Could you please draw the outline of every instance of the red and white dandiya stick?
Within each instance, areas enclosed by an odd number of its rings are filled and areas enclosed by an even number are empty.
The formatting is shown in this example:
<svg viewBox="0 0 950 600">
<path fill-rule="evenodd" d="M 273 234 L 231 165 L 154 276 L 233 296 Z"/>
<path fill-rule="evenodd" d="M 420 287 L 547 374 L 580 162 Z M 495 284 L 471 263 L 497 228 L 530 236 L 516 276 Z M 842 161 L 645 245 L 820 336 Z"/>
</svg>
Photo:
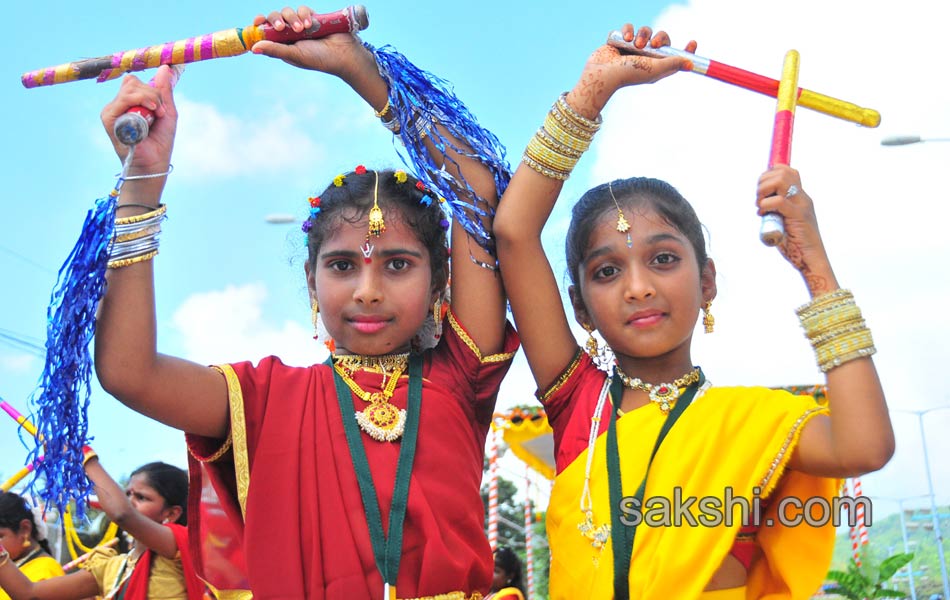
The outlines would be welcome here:
<svg viewBox="0 0 950 600">
<path fill-rule="evenodd" d="M 630 53 L 661 57 L 673 56 L 685 58 L 691 61 L 693 72 L 772 97 L 777 97 L 780 81 L 680 50 L 665 46 L 658 48 L 636 48 L 632 42 L 624 41 L 621 31 L 613 31 L 608 36 L 608 44 Z M 806 108 L 868 127 L 874 128 L 880 124 L 880 115 L 877 111 L 802 88 L 796 86 L 797 104 Z"/>
<path fill-rule="evenodd" d="M 526 589 L 526 600 L 534 597 L 534 575 L 533 552 L 533 522 L 530 495 L 530 471 L 526 464 L 525 471 L 525 492 L 524 515 L 525 539 Z"/>
<path fill-rule="evenodd" d="M 493 422 L 489 435 L 489 476 L 488 499 L 488 540 L 493 553 L 498 547 L 498 519 L 499 515 L 498 494 L 498 454 L 496 438 L 497 430 Z"/>
<path fill-rule="evenodd" d="M 312 26 L 297 33 L 288 27 L 278 31 L 268 24 L 226 30 L 200 36 L 132 50 L 123 51 L 101 57 L 81 60 L 25 73 L 21 77 L 22 84 L 28 88 L 51 85 L 85 79 L 95 78 L 100 82 L 116 78 L 125 73 L 158 67 L 164 64 L 172 65 L 240 55 L 249 51 L 256 42 L 263 40 L 285 43 L 324 37 L 334 33 L 355 33 L 368 27 L 368 18 L 366 10 L 362 5 L 354 5 L 332 13 L 311 16 Z"/>
<path fill-rule="evenodd" d="M 113 537 L 108 541 L 94 548 L 90 551 L 63 565 L 63 570 L 67 571 L 78 566 L 87 560 L 97 550 L 111 547 L 117 544 L 120 538 L 116 537 Z"/>
<path fill-rule="evenodd" d="M 799 53 L 795 50 L 789 50 L 785 56 L 781 81 L 779 86 L 770 155 L 768 165 L 770 169 L 777 165 L 790 165 L 792 136 L 796 103 L 796 94 L 799 70 Z M 775 246 L 781 243 L 785 236 L 783 219 L 779 213 L 766 213 L 761 219 L 760 238 L 766 246 Z"/>
<path fill-rule="evenodd" d="M 37 435 L 37 428 L 29 420 L 7 402 L 0 399 L 0 408 L 4 411 L 20 425 L 24 429 L 34 437 Z"/>
</svg>

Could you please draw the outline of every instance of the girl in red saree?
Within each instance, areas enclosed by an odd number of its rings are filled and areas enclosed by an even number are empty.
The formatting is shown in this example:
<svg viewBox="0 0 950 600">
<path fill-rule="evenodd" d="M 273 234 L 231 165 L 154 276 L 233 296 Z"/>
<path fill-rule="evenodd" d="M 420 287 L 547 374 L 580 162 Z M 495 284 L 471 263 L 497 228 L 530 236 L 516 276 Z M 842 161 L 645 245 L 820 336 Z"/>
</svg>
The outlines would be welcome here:
<svg viewBox="0 0 950 600">
<path fill-rule="evenodd" d="M 829 408 L 819 407 L 814 400 L 764 388 L 712 386 L 691 358 L 691 338 L 701 311 L 708 330 L 713 324 L 709 310 L 716 293 L 715 266 L 706 253 L 702 228 L 693 209 L 670 184 L 640 176 L 591 188 L 575 205 L 566 243 L 571 298 L 577 322 L 589 332 L 598 330 L 615 357 L 596 366 L 603 357 L 592 334 L 582 352 L 569 328 L 554 275 L 539 238 L 565 180 L 601 125 L 600 112 L 620 87 L 655 82 L 684 68 L 683 59 L 625 55 L 606 45 L 592 54 L 575 88 L 559 98 L 528 148 L 503 198 L 494 224 L 504 281 L 522 342 L 554 433 L 557 474 L 546 521 L 552 558 L 550 584 L 551 598 L 807 598 L 819 588 L 830 562 L 835 531 L 830 520 L 820 524 L 816 514 L 838 494 L 839 479 L 880 469 L 893 454 L 894 438 L 880 382 L 870 356 L 874 351 L 871 336 L 850 292 L 840 288 L 819 234 L 813 204 L 795 170 L 781 165 L 760 176 L 758 187 L 758 213 L 780 212 L 787 234 L 781 252 L 802 276 L 812 300 L 797 311 L 827 379 Z M 639 47 L 670 44 L 667 35 L 625 26 L 624 35 Z M 810 521 L 802 523 L 802 504 L 812 498 Z M 631 136 L 631 144 L 647 148 L 650 142 Z"/>
<path fill-rule="evenodd" d="M 467 598 L 487 594 L 491 579 L 491 552 L 485 535 L 479 489 L 484 444 L 500 382 L 519 342 L 506 321 L 505 298 L 492 254 L 459 223 L 465 218 L 489 232 L 499 187 L 508 175 L 490 171 L 473 138 L 452 134 L 447 113 L 404 103 L 392 81 L 380 75 L 384 53 L 373 54 L 352 34 L 337 34 L 288 46 L 261 41 L 253 50 L 300 67 L 339 75 L 371 106 L 386 127 L 401 133 L 406 144 L 445 168 L 417 173 L 424 181 L 453 182 L 440 190 L 405 172 L 361 167 L 339 175 L 309 201 L 310 215 L 304 224 L 308 258 L 304 270 L 316 330 L 325 330 L 333 341 L 329 361 L 301 368 L 287 366 L 277 358 L 209 367 L 157 353 L 152 253 L 114 262 L 98 321 L 95 362 L 101 385 L 125 404 L 187 433 L 193 462 L 192 507 L 198 507 L 204 477 L 210 478 L 242 549 L 248 586 L 255 598 Z M 119 199 L 120 218 L 159 219 L 178 115 L 166 73 L 160 70 L 153 88 L 130 76 L 102 116 L 107 132 L 129 107 L 143 102 L 158 109 L 151 135 L 135 149 L 132 174 L 160 176 L 128 180 Z M 304 8 L 271 13 L 266 19 L 278 29 L 309 27 L 311 11 Z M 473 210 L 454 210 L 451 222 L 442 202 L 453 194 Z M 197 544 L 203 536 L 203 524 L 191 527 Z M 113 139 L 121 159 L 128 150 Z M 448 261 L 448 240 L 455 260 Z"/>
<path fill-rule="evenodd" d="M 127 600 L 202 600 L 205 588 L 195 573 L 188 546 L 186 509 L 188 490 L 188 475 L 179 468 L 159 462 L 144 465 L 132 473 L 127 487 L 124 491 L 106 472 L 93 452 L 87 451 L 84 459 L 87 476 L 94 484 L 99 502 L 108 517 L 135 539 L 132 549 L 128 554 L 117 554 L 112 548 L 96 549 L 77 572 L 33 583 L 4 559 L 5 551 L 0 552 L 0 589 L 5 590 L 12 600 L 78 600 L 94 596 Z"/>
</svg>

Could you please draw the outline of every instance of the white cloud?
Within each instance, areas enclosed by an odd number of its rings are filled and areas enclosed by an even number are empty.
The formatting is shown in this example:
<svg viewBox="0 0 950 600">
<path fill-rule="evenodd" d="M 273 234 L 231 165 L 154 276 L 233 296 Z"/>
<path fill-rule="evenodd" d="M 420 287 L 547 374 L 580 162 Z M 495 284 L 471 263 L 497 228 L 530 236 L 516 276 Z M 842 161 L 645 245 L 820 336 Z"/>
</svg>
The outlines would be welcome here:
<svg viewBox="0 0 950 600">
<path fill-rule="evenodd" d="M 34 363 L 38 360 L 35 356 L 27 354 L 0 354 L 0 370 L 7 371 L 14 373 L 26 373 L 34 369 Z"/>
<path fill-rule="evenodd" d="M 943 26 L 950 18 L 950 5 L 917 0 L 904 1 L 897 10 L 877 10 L 866 2 L 804 0 L 793 5 L 753 0 L 697 0 L 668 9 L 656 22 L 681 46 L 689 37 L 700 41 L 699 55 L 778 79 L 786 50 L 794 48 L 801 53 L 800 86 L 880 111 L 883 124 L 877 129 L 864 128 L 798 107 L 791 164 L 802 172 L 804 187 L 814 199 L 828 249 L 841 284 L 853 289 L 873 332 L 879 352 L 875 359 L 892 409 L 950 404 L 944 375 L 950 356 L 949 279 L 950 239 L 942 232 L 950 214 L 947 192 L 942 180 L 950 155 L 950 144 L 881 147 L 882 137 L 901 134 L 944 137 L 950 134 L 950 87 L 936 69 L 933 57 L 942 55 Z M 717 334 L 695 337 L 694 357 L 716 383 L 780 385 L 814 383 L 823 381 L 792 310 L 808 298 L 799 276 L 775 251 L 764 247 L 757 239 L 759 221 L 754 208 L 756 180 L 767 164 L 775 100 L 686 72 L 666 81 L 617 93 L 604 116 L 605 125 L 593 150 L 592 183 L 639 174 L 667 179 L 691 201 L 711 233 L 711 252 L 719 271 L 719 295 L 712 308 L 717 320 Z M 918 428 L 912 416 L 894 414 L 899 449 L 892 463 L 882 472 L 865 477 L 864 493 L 891 497 L 927 493 Z M 950 423 L 950 410 L 927 416 L 929 452 L 938 498 L 950 500 L 950 465 L 933 457 L 949 455 L 950 443 L 935 434 Z"/>
<path fill-rule="evenodd" d="M 278 324 L 268 322 L 263 315 L 268 292 L 263 284 L 253 283 L 237 286 L 228 286 L 222 290 L 198 293 L 189 296 L 175 312 L 172 319 L 174 329 L 181 335 L 185 358 L 196 362 L 208 364 L 251 360 L 255 362 L 269 355 L 279 356 L 287 365 L 306 366 L 325 359 L 327 351 L 312 338 L 313 333 L 299 323 L 288 320 Z"/>
</svg>

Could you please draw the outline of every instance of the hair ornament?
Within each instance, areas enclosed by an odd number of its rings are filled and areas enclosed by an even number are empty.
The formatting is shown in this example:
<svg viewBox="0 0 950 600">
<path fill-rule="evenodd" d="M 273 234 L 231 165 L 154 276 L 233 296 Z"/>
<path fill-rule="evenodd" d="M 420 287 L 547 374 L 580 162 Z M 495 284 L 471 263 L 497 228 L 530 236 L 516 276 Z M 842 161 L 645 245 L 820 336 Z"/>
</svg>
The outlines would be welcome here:
<svg viewBox="0 0 950 600">
<path fill-rule="evenodd" d="M 384 232 L 386 228 L 382 211 L 378 204 L 378 171 L 374 171 L 376 179 L 375 181 L 373 206 L 369 212 L 368 219 L 368 235 L 379 236 Z M 356 169 L 357 174 L 361 174 L 366 172 L 365 166 L 359 165 Z M 359 172 L 362 168 L 362 173 Z"/>
<path fill-rule="evenodd" d="M 394 174 L 395 180 L 396 178 L 397 183 L 401 184 L 406 182 L 408 178 L 407 173 L 402 170 L 396 170 Z"/>
<path fill-rule="evenodd" d="M 367 171 L 366 167 L 364 165 L 360 164 L 355 167 L 354 172 L 359 175 L 364 175 Z"/>
<path fill-rule="evenodd" d="M 333 180 L 333 185 L 336 187 L 341 187 L 343 184 L 345 179 L 345 175 L 343 174 L 338 174 Z"/>
</svg>

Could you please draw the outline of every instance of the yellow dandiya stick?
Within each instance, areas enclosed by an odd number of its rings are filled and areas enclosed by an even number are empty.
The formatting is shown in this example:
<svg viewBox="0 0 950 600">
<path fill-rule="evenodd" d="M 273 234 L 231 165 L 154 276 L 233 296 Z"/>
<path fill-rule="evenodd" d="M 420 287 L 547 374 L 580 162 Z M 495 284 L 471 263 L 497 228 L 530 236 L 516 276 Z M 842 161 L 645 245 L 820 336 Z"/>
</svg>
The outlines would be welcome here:
<svg viewBox="0 0 950 600">
<path fill-rule="evenodd" d="M 368 27 L 368 15 L 363 5 L 353 5 L 335 12 L 311 15 L 312 26 L 296 33 L 289 26 L 278 32 L 270 24 L 230 29 L 200 36 L 137 49 L 117 52 L 111 55 L 77 61 L 31 71 L 22 75 L 21 80 L 24 87 L 31 88 L 93 78 L 100 82 L 116 78 L 125 73 L 158 67 L 162 65 L 182 64 L 204 60 L 235 56 L 248 52 L 256 42 L 264 40 L 285 43 L 324 37 L 334 33 L 355 33 Z"/>
<path fill-rule="evenodd" d="M 7 492 L 16 485 L 34 470 L 34 465 L 31 463 L 21 469 L 0 486 L 0 492 Z"/>
<path fill-rule="evenodd" d="M 119 539 L 118 537 L 113 537 L 113 538 L 97 546 L 90 551 L 85 553 L 62 566 L 64 571 L 67 571 L 78 566 L 85 561 L 96 551 L 114 546 L 118 543 Z"/>
<path fill-rule="evenodd" d="M 690 71 L 772 97 L 777 97 L 780 81 L 742 69 L 667 46 L 656 48 L 636 48 L 632 42 L 625 41 L 620 31 L 613 31 L 608 36 L 608 44 L 629 53 L 660 57 L 674 56 L 688 59 L 691 64 Z M 804 107 L 835 117 L 873 128 L 879 126 L 881 118 L 880 113 L 874 110 L 796 86 L 797 104 Z"/>
<path fill-rule="evenodd" d="M 792 138 L 798 83 L 800 56 L 796 50 L 789 50 L 785 56 L 782 75 L 778 90 L 776 111 L 774 121 L 772 142 L 768 168 L 778 165 L 790 165 Z M 761 218 L 760 239 L 766 246 L 775 246 L 781 243 L 785 236 L 783 217 L 777 213 L 767 213 Z"/>
<path fill-rule="evenodd" d="M 6 401 L 0 400 L 0 409 L 2 409 L 32 436 L 36 437 L 37 433 L 37 429 L 31 422 L 8 403 Z"/>
</svg>

